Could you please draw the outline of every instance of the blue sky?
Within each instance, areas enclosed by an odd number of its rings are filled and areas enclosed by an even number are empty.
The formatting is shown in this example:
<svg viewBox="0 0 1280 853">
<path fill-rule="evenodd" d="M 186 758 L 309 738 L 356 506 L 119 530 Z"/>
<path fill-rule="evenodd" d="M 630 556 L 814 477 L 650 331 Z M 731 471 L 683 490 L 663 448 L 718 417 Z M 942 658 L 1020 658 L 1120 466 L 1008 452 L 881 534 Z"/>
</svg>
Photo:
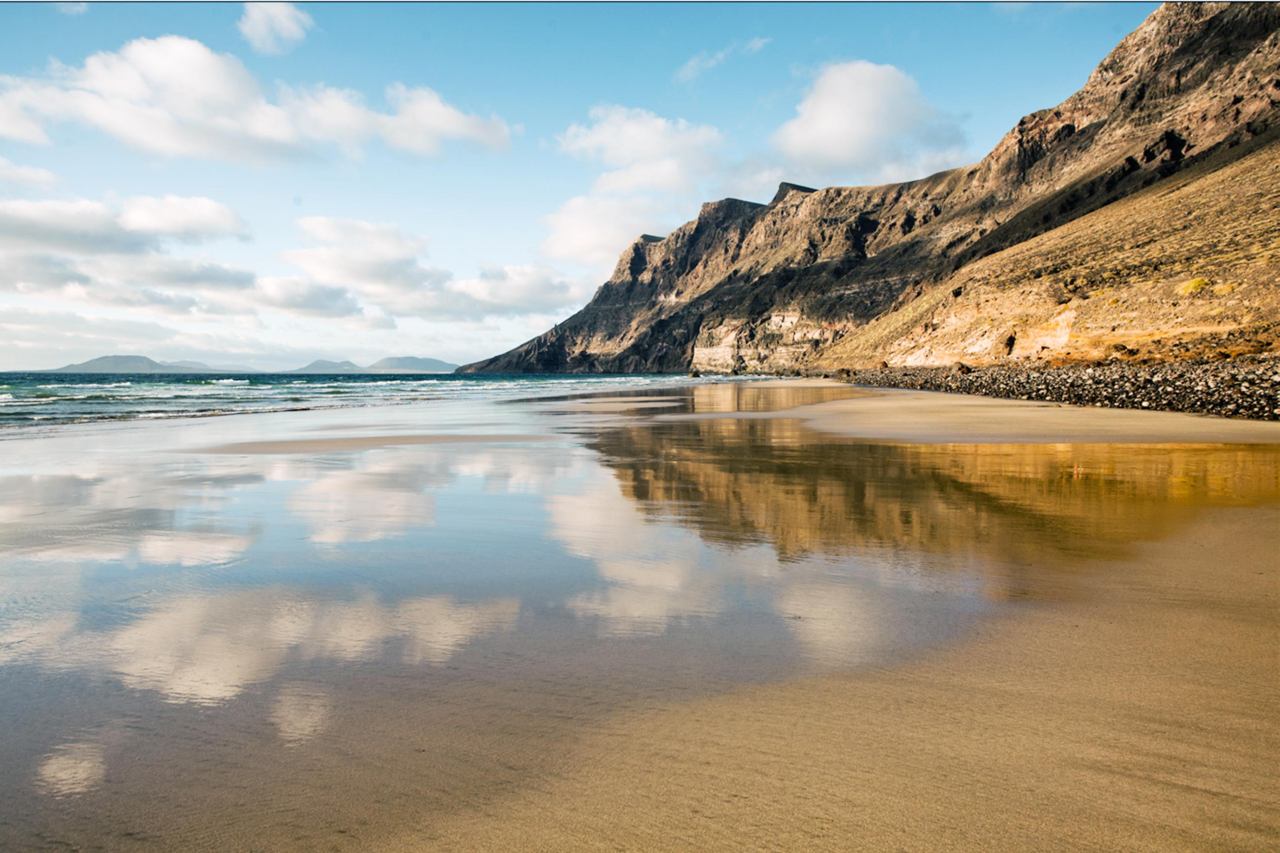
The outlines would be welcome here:
<svg viewBox="0 0 1280 853">
<path fill-rule="evenodd" d="M 589 298 L 628 241 L 641 232 L 663 233 L 695 215 L 700 201 L 732 195 L 767 201 L 778 182 L 860 184 L 910 178 L 979 159 L 1026 112 L 1056 104 L 1079 87 L 1100 59 L 1154 8 L 1154 4 L 645 4 L 451 5 L 355 4 L 167 5 L 0 5 L 0 369 L 47 367 L 114 351 L 288 368 L 316 356 L 368 361 L 387 355 L 431 355 L 461 362 L 491 355 L 536 334 Z"/>
</svg>

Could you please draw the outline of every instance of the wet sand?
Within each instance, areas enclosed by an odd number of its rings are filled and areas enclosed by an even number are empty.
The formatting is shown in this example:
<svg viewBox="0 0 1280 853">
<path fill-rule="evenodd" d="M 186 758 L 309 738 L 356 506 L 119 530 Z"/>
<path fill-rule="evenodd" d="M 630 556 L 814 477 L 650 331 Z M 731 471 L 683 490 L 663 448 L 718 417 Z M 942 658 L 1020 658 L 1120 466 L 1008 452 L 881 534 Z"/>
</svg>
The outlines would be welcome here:
<svg viewBox="0 0 1280 853">
<path fill-rule="evenodd" d="M 965 642 L 909 664 L 752 687 L 654 712 L 619 714 L 585 736 L 544 782 L 493 809 L 452 816 L 418 834 L 389 838 L 383 849 L 401 849 L 423 840 L 452 849 L 744 849 L 1225 849 L 1266 850 L 1280 845 L 1280 525 L 1280 507 L 1222 510 L 1117 559 L 1067 561 L 1076 594 L 988 622 Z M 840 437 L 945 445 L 1133 444 L 1144 445 L 1280 444 L 1280 424 L 1030 403 L 930 393 L 876 390 L 848 399 L 762 413 L 667 415 L 659 420 L 697 424 L 789 420 Z M 1043 561 L 1064 568 L 1062 556 L 1044 552 Z"/>
<path fill-rule="evenodd" d="M 456 849 L 743 849 L 1143 849 L 1274 849 L 1280 841 L 1280 787 L 1275 770 L 1280 750 L 1280 632 L 1276 554 L 1280 552 L 1280 511 L 1273 508 L 1219 514 L 1114 566 L 1086 605 L 1042 608 L 990 624 L 968 643 L 911 666 L 748 689 L 654 713 L 620 715 L 583 739 L 551 778 L 495 808 L 449 818 L 423 835 L 388 839 L 383 849 L 403 849 L 425 839 Z"/>
<path fill-rule="evenodd" d="M 25 443 L 0 483 L 0 713 L 0 765 L 0 847 L 355 849 L 1273 849 L 1280 841 L 1280 564 L 1280 438 L 1269 424 L 864 389 L 810 382 L 706 385 L 684 390 L 533 403 L 370 411 L 363 425 L 350 412 L 90 431 Z"/>
<path fill-rule="evenodd" d="M 418 434 L 392 435 L 351 436 L 311 439 L 290 439 L 236 442 L 201 448 L 201 452 L 216 454 L 247 454 L 266 455 L 289 454 L 315 454 L 367 450 L 388 447 L 441 444 L 492 444 L 533 442 L 546 440 L 547 436 L 527 435 L 478 434 L 474 435 L 440 434 L 422 435 Z"/>
<path fill-rule="evenodd" d="M 1054 403 L 1009 400 L 967 395 L 887 389 L 862 389 L 852 398 L 798 407 L 787 412 L 814 429 L 850 438 L 915 443 L 971 444 L 978 443 L 1220 443 L 1280 444 L 1280 423 L 1174 413 L 1085 407 Z M 734 417 L 776 417 L 776 413 L 734 415 Z"/>
</svg>

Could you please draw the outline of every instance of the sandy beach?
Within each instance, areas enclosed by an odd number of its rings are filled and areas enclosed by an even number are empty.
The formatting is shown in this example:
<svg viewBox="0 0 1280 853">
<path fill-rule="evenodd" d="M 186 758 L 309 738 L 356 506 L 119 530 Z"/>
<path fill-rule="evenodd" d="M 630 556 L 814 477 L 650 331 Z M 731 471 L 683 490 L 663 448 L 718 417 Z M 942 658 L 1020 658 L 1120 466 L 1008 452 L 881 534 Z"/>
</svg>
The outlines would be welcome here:
<svg viewBox="0 0 1280 853">
<path fill-rule="evenodd" d="M 492 810 L 449 818 L 430 837 L 456 850 L 481 847 L 667 849 L 685 848 L 936 849 L 940 838 L 952 849 L 1270 849 L 1280 840 L 1280 788 L 1274 771 L 1280 740 L 1276 716 L 1280 590 L 1274 557 L 1280 545 L 1280 511 L 1272 508 L 1219 515 L 1111 566 L 1112 578 L 1094 580 L 1089 601 L 1062 608 L 1041 607 L 989 625 L 967 643 L 916 665 L 751 689 L 658 712 L 620 715 L 581 741 L 547 782 Z M 412 847 L 412 835 L 390 839 L 384 849 Z"/>
<path fill-rule="evenodd" d="M 1006 400 L 988 397 L 920 391 L 865 388 L 851 398 L 793 408 L 789 415 L 802 419 L 805 425 L 818 431 L 858 439 L 912 443 L 996 444 L 1007 443 L 1051 444 L 1056 443 L 1149 443 L 1280 444 L 1280 423 L 1169 412 L 1149 412 L 1131 409 L 1107 409 L 1046 402 Z M 796 388 L 829 387 L 838 384 L 806 379 Z"/>
<path fill-rule="evenodd" d="M 113 848 L 480 849 L 936 849 L 941 838 L 952 849 L 1270 849 L 1280 838 L 1276 667 L 1280 664 L 1280 424 L 875 390 L 809 381 L 723 383 L 565 399 L 244 416 L 98 428 L 12 441 L 0 529 L 6 609 L 0 612 L 0 722 L 5 725 L 2 847 L 100 844 Z"/>
<path fill-rule="evenodd" d="M 917 664 L 746 689 L 659 712 L 621 714 L 578 744 L 546 783 L 492 811 L 449 818 L 429 837 L 455 849 L 491 847 L 663 849 L 682 848 L 935 849 L 939 838 L 955 849 L 1267 849 L 1280 841 L 1280 787 L 1273 770 L 1280 751 L 1280 684 L 1280 506 L 1217 513 L 1115 561 L 1087 580 L 1070 605 L 1033 607 L 985 626 L 965 643 Z M 1175 414 L 1109 410 L 920 392 L 874 390 L 851 398 L 764 413 L 668 415 L 670 419 L 798 419 L 808 428 L 848 438 L 930 444 L 1280 444 L 1280 425 Z M 582 410 L 622 410 L 629 401 L 585 401 Z M 772 385 L 793 390 L 831 385 L 809 380 Z M 403 849 L 409 838 L 391 839 L 386 849 Z M 1021 595 L 1062 598 L 1042 588 Z"/>
</svg>

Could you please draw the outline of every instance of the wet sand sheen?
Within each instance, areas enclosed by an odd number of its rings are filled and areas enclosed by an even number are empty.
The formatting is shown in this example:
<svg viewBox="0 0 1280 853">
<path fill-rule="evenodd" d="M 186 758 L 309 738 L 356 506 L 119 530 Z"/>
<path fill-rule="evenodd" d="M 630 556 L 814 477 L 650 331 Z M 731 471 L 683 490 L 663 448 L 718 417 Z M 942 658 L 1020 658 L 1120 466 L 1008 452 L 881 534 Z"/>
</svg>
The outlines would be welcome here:
<svg viewBox="0 0 1280 853">
<path fill-rule="evenodd" d="M 1055 403 L 1012 400 L 933 392 L 859 388 L 841 399 L 810 404 L 800 403 L 788 413 L 818 431 L 862 440 L 944 444 L 1061 443 L 1280 444 L 1280 422 L 1229 419 L 1180 413 L 1082 407 Z M 733 418 L 778 416 L 776 412 L 733 414 Z M 717 415 L 703 414 L 697 417 L 713 418 Z"/>
<path fill-rule="evenodd" d="M 286 439 L 270 441 L 249 441 L 224 444 L 199 449 L 199 452 L 215 454 L 317 454 L 375 449 L 386 447 L 441 444 L 491 444 L 536 442 L 547 440 L 548 436 L 531 434 L 515 435 L 491 434 L 406 434 L 401 435 L 344 436 L 314 439 Z"/>
<path fill-rule="evenodd" d="M 334 438 L 294 439 L 326 420 L 279 421 L 271 439 L 213 445 L 210 427 L 192 427 L 186 450 L 89 457 L 85 474 L 0 478 L 17 516 L 0 520 L 0 549 L 30 566 L 6 577 L 15 614 L 67 574 L 101 600 L 0 627 L 0 720 L 14 736 L 0 746 L 0 763 L 28 769 L 0 781 L 0 843 L 129 847 L 409 848 L 936 847 L 939 837 L 963 848 L 1266 846 L 1280 833 L 1280 799 L 1269 773 L 1280 748 L 1274 673 L 1280 662 L 1280 444 L 1213 443 L 1239 427 L 1200 417 L 1183 433 L 1118 429 L 1109 411 L 1081 413 L 1118 443 L 1041 445 L 1001 432 L 1001 444 L 874 442 L 815 430 L 811 412 L 849 413 L 883 398 L 847 386 L 761 383 L 500 407 L 450 418 L 408 408 L 358 431 L 329 422 Z M 974 441 L 964 400 L 924 394 L 940 438 Z M 1029 424 L 1051 435 L 1077 411 L 1014 403 Z M 149 431 L 120 433 L 146 448 Z M 85 545 L 115 549 L 90 560 Z"/>
<path fill-rule="evenodd" d="M 1278 666 L 1280 662 L 1280 589 L 1274 560 L 1280 551 L 1280 511 L 1269 509 L 1218 514 L 1112 568 L 1116 576 L 1089 605 L 1041 609 L 991 624 L 970 642 L 913 666 L 748 689 L 654 713 L 620 715 L 584 737 L 556 775 L 493 809 L 451 816 L 380 846 L 401 850 L 425 839 L 452 849 L 637 849 L 770 847 L 840 849 L 1179 849 L 1196 848 L 1273 849 L 1280 840 L 1280 786 L 1274 772 L 1280 749 Z"/>
</svg>

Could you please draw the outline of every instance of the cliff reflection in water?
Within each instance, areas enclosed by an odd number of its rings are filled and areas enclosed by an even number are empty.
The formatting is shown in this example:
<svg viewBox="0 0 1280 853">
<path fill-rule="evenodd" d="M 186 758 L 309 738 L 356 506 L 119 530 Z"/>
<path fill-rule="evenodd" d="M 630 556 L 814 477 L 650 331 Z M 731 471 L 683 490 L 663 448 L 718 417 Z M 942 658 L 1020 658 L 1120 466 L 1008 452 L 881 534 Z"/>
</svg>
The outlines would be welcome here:
<svg viewBox="0 0 1280 853">
<path fill-rule="evenodd" d="M 527 404 L 369 410 L 370 425 L 337 413 L 243 424 L 245 434 L 278 425 L 266 451 L 211 452 L 230 427 L 214 421 L 112 432 L 118 443 L 77 430 L 12 447 L 0 490 L 0 767 L 0 849 L 27 849 L 56 838 L 76 847 L 127 836 L 143 820 L 164 838 L 210 837 L 232 814 L 255 840 L 308 823 L 320 848 L 356 815 L 383 814 L 391 797 L 429 815 L 457 807 L 461 790 L 483 804 L 542 774 L 582 732 L 617 713 L 806 674 L 892 667 L 953 646 L 1021 607 L 1020 599 L 1099 602 L 1111 594 L 1107 572 L 1137 541 L 1175 535 L 1204 509 L 1280 500 L 1280 448 L 1086 445 L 930 446 L 845 441 L 760 413 L 858 395 L 857 389 L 759 383 Z M 391 440 L 316 449 L 317 437 L 368 434 Z M 473 440 L 396 444 L 395 437 L 443 433 L 442 424 Z M 200 812 L 149 805 L 205 802 Z M 273 804 L 246 818 L 245 801 Z"/>
<path fill-rule="evenodd" d="M 1078 566 L 1079 559 L 1122 556 L 1135 541 L 1165 538 L 1205 508 L 1262 504 L 1280 498 L 1280 447 L 1264 446 L 1065 444 L 1043 445 L 917 445 L 855 442 L 818 434 L 792 419 L 657 420 L 601 431 L 589 444 L 615 473 L 623 491 L 649 516 L 692 526 L 707 540 L 733 545 L 770 543 L 784 562 L 816 554 L 832 556 L 887 549 L 947 556 L 947 563 L 995 570 L 1001 580 L 988 594 L 1026 594 L 1016 577 L 1054 564 Z"/>
</svg>

